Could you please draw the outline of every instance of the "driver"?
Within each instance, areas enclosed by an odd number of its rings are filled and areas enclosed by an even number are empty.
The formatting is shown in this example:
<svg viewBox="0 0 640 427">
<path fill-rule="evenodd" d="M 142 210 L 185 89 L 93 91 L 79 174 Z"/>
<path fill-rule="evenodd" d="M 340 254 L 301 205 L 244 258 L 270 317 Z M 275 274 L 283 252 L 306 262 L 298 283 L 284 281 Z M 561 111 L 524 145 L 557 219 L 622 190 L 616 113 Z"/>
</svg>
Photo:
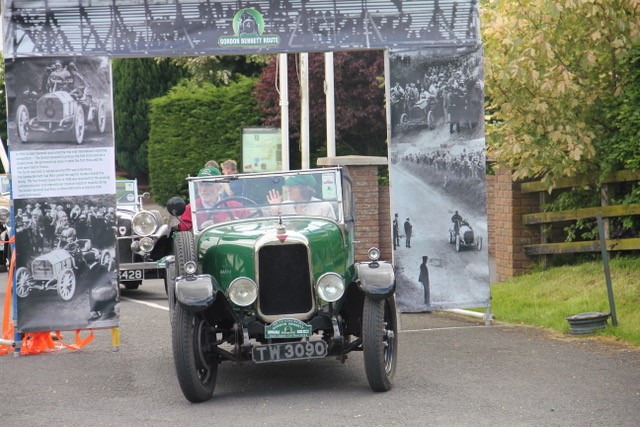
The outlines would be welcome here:
<svg viewBox="0 0 640 427">
<path fill-rule="evenodd" d="M 457 210 L 456 210 L 454 214 L 451 218 L 452 223 L 453 221 L 454 227 L 454 233 L 458 235 L 460 224 L 463 220 L 463 218 L 459 214 Z"/>
<path fill-rule="evenodd" d="M 222 183 L 212 182 L 197 182 L 198 197 L 195 202 L 197 214 L 197 224 L 201 227 L 207 222 L 217 223 L 247 217 L 250 213 L 245 209 L 239 209 L 235 210 L 231 213 L 226 210 L 214 211 L 206 211 L 213 209 L 225 208 L 229 208 L 242 207 L 242 203 L 235 200 L 225 200 L 220 196 L 222 189 Z M 180 218 L 179 231 L 188 231 L 193 229 L 191 204 L 187 204 L 185 211 Z M 201 168 L 197 175 L 199 177 L 206 177 L 221 176 L 220 170 L 212 166 Z"/>
</svg>

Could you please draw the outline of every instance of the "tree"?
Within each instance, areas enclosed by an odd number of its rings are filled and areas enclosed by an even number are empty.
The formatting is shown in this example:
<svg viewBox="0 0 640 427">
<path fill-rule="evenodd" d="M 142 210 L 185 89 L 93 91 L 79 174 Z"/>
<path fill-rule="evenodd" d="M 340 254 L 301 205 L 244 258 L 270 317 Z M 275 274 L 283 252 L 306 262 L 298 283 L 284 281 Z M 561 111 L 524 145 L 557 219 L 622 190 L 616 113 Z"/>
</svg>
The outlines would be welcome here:
<svg viewBox="0 0 640 427">
<path fill-rule="evenodd" d="M 200 85 L 186 81 L 174 87 L 164 96 L 151 100 L 149 151 L 149 168 L 150 180 L 156 202 L 163 204 L 171 197 L 179 194 L 186 197 L 184 184 L 186 175 L 195 175 L 207 160 L 223 161 L 229 159 L 240 160 L 241 150 L 241 127 L 258 125 L 261 117 L 255 106 L 255 101 L 252 94 L 256 80 L 241 76 L 238 82 L 223 86 L 217 86 L 207 83 Z"/>
<path fill-rule="evenodd" d="M 606 123 L 606 117 L 597 114 L 602 104 L 620 95 L 622 90 L 620 78 L 621 68 L 620 58 L 640 37 L 640 2 L 636 0 L 613 0 L 606 2 L 591 0 L 530 0 L 515 2 L 508 0 L 486 0 L 483 5 L 483 33 L 485 52 L 485 79 L 489 119 L 487 130 L 489 154 L 499 163 L 514 169 L 514 178 L 538 177 L 546 180 L 551 188 L 556 178 L 601 169 L 595 143 L 609 137 L 612 130 Z"/>
<path fill-rule="evenodd" d="M 336 150 L 338 155 L 358 154 L 363 155 L 386 155 L 386 120 L 384 104 L 384 64 L 382 51 L 364 51 L 362 52 L 341 52 L 334 55 L 335 74 L 336 134 Z M 324 54 L 309 54 L 310 130 L 310 148 L 313 165 L 316 158 L 326 154 L 326 106 L 324 88 Z M 265 117 L 263 125 L 271 127 L 280 127 L 280 108 L 279 104 L 277 58 L 273 57 L 264 70 L 256 87 L 255 96 Z M 289 89 L 290 157 L 292 165 L 300 164 L 300 100 L 297 55 L 289 55 L 288 60 Z"/>
<path fill-rule="evenodd" d="M 187 70 L 190 76 L 190 80 L 198 85 L 207 82 L 217 86 L 222 85 L 226 85 L 237 80 L 239 76 L 257 77 L 266 63 L 268 57 L 266 55 L 254 54 L 247 55 L 217 55 L 190 57 L 182 57 L 172 58 L 171 61 L 176 65 Z"/>
<path fill-rule="evenodd" d="M 178 82 L 185 72 L 166 59 L 158 60 L 151 58 L 128 58 L 126 59 L 114 59 L 113 64 L 113 76 L 116 147 L 116 159 L 118 167 L 126 171 L 129 176 L 147 179 L 148 172 L 147 155 L 147 144 L 149 128 L 148 116 L 150 99 L 164 95 L 168 89 Z"/>
</svg>

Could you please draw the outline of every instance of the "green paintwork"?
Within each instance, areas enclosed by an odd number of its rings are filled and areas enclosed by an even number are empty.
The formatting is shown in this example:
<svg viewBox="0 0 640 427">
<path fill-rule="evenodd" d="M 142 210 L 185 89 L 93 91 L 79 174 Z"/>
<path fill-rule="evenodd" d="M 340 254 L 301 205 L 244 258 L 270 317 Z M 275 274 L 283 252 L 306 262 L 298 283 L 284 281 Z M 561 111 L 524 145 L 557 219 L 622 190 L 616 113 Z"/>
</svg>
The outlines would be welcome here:
<svg viewBox="0 0 640 427">
<path fill-rule="evenodd" d="M 218 282 L 222 290 L 226 290 L 235 278 L 245 276 L 255 280 L 255 246 L 258 239 L 267 234 L 275 235 L 278 219 L 270 218 L 227 224 L 220 224 L 204 231 L 198 239 L 197 250 L 203 273 L 212 275 Z M 355 275 L 352 231 L 347 233 L 334 221 L 315 218 L 287 217 L 282 220 L 288 230 L 302 234 L 308 239 L 312 258 L 312 268 L 314 280 L 329 271 L 341 274 L 347 284 L 355 280 Z"/>
</svg>

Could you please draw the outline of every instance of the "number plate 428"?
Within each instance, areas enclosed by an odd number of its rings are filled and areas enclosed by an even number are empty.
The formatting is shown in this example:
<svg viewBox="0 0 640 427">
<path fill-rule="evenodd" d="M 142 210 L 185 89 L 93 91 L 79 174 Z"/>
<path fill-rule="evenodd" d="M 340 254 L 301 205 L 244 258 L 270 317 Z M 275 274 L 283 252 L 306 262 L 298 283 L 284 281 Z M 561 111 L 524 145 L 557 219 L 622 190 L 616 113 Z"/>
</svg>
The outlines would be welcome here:
<svg viewBox="0 0 640 427">
<path fill-rule="evenodd" d="M 119 277 L 120 281 L 126 281 L 143 280 L 144 278 L 143 270 L 121 270 L 123 271 L 119 271 Z"/>
</svg>

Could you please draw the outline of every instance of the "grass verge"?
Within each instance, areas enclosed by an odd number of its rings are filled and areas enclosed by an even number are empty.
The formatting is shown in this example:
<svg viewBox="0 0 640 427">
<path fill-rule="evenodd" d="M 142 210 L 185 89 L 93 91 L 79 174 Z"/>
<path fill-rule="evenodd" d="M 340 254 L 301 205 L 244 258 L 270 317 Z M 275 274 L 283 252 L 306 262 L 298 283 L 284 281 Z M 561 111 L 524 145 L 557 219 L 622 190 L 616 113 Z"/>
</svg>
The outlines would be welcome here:
<svg viewBox="0 0 640 427">
<path fill-rule="evenodd" d="M 569 324 L 565 318 L 570 315 L 587 312 L 609 312 L 610 308 L 607 292 L 603 263 L 599 261 L 570 266 L 557 267 L 514 278 L 508 281 L 492 285 L 491 289 L 492 303 L 492 311 L 498 321 L 519 324 L 534 325 L 564 333 L 569 333 Z M 609 317 L 607 328 L 597 331 L 594 335 L 611 337 L 640 347 L 640 258 L 617 257 L 610 260 L 611 279 L 618 325 L 614 327 Z"/>
</svg>

